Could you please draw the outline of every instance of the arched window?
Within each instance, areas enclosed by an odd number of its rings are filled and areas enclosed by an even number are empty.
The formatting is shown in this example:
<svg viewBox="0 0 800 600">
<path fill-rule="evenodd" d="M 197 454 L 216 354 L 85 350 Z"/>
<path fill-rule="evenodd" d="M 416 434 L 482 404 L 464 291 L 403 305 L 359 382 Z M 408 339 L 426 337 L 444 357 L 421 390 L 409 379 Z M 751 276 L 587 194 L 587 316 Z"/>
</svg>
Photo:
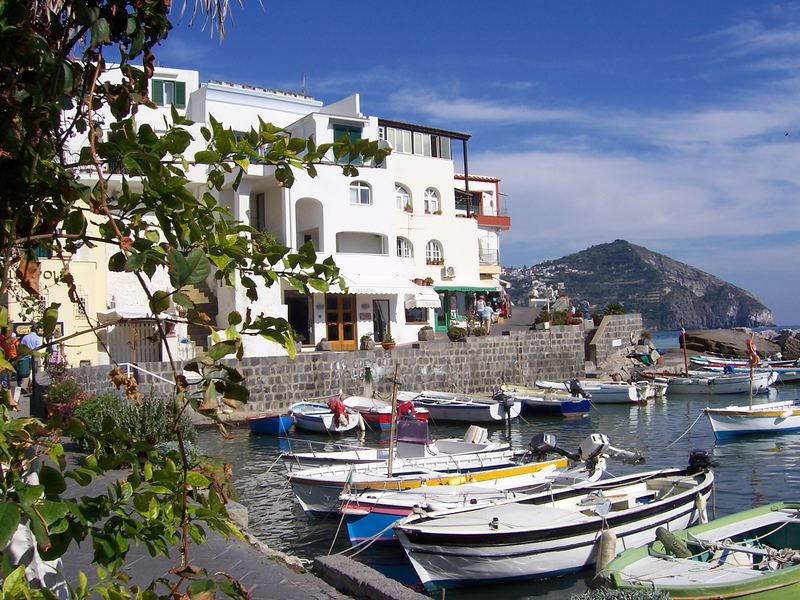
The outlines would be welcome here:
<svg viewBox="0 0 800 600">
<path fill-rule="evenodd" d="M 435 240 L 430 240 L 426 246 L 426 263 L 430 265 L 436 265 L 443 264 L 443 252 L 441 244 Z"/>
<path fill-rule="evenodd" d="M 411 243 L 408 239 L 401 237 L 397 237 L 397 256 L 401 258 L 413 258 L 413 247 Z"/>
<path fill-rule="evenodd" d="M 360 181 L 355 181 L 350 184 L 350 205 L 372 205 L 371 188 L 367 183 Z"/>
<path fill-rule="evenodd" d="M 411 208 L 411 197 L 409 191 L 403 185 L 397 184 L 395 190 L 396 196 L 396 208 L 399 210 L 404 210 L 407 206 Z"/>
<path fill-rule="evenodd" d="M 435 213 L 440 211 L 440 201 L 438 192 L 432 188 L 426 188 L 424 195 L 424 208 L 425 212 L 430 213 Z"/>
</svg>

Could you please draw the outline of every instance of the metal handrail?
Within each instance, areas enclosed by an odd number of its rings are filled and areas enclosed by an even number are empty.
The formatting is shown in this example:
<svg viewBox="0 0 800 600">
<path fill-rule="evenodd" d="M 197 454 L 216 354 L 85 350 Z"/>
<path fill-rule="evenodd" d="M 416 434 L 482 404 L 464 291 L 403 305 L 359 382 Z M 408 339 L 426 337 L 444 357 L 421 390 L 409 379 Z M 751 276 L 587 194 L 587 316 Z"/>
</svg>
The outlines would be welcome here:
<svg viewBox="0 0 800 600">
<path fill-rule="evenodd" d="M 147 374 L 154 378 L 169 384 L 175 385 L 175 380 L 167 379 L 140 367 L 132 363 L 126 363 L 119 363 L 119 367 L 125 367 L 127 370 L 127 376 L 130 377 L 132 368 L 139 372 Z"/>
</svg>

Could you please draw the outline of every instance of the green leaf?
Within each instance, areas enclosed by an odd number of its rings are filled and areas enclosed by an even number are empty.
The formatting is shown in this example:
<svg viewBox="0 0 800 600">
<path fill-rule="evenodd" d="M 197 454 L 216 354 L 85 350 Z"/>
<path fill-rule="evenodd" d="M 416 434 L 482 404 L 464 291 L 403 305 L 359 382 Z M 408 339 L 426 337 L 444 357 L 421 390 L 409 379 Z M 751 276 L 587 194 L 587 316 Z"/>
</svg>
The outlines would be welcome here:
<svg viewBox="0 0 800 600">
<path fill-rule="evenodd" d="M 126 262 L 126 258 L 123 252 L 118 252 L 109 257 L 108 267 L 110 271 L 115 272 L 122 272 L 125 270 Z"/>
<path fill-rule="evenodd" d="M 179 306 L 189 309 L 193 309 L 195 306 L 194 302 L 187 296 L 181 292 L 175 291 L 172 296 L 174 303 Z"/>
<path fill-rule="evenodd" d="M 64 502 L 59 501 L 43 500 L 37 507 L 38 512 L 42 517 L 44 521 L 48 526 L 58 520 L 66 516 L 68 511 L 67 506 Z"/>
<path fill-rule="evenodd" d="M 136 272 L 141 270 L 147 261 L 147 257 L 146 253 L 140 252 L 136 252 L 130 254 L 126 260 L 124 270 L 127 272 Z"/>
<path fill-rule="evenodd" d="M 311 277 L 313 278 L 309 278 L 308 283 L 311 287 L 321 292 L 328 292 L 330 288 L 329 283 L 325 280 L 320 279 Z"/>
<path fill-rule="evenodd" d="M 241 314 L 237 311 L 233 311 L 228 314 L 228 322 L 229 326 L 234 326 L 239 324 L 242 322 L 242 318 Z"/>
<path fill-rule="evenodd" d="M 152 293 L 152 298 L 150 302 L 150 307 L 153 314 L 157 315 L 168 310 L 170 306 L 170 295 L 168 292 L 161 290 L 157 290 Z"/>
<path fill-rule="evenodd" d="M 208 356 L 214 360 L 218 360 L 228 355 L 236 352 L 239 343 L 235 340 L 225 340 L 211 346 L 208 351 Z"/>
<path fill-rule="evenodd" d="M 0 548 L 4 548 L 16 530 L 20 522 L 20 511 L 16 504 L 5 502 L 0 505 Z"/>
<path fill-rule="evenodd" d="M 70 212 L 64 220 L 64 229 L 67 234 L 72 235 L 82 235 L 85 231 L 87 224 L 86 219 L 82 210 L 75 210 Z"/>
<path fill-rule="evenodd" d="M 171 281 L 174 287 L 179 289 L 188 284 L 197 284 L 203 282 L 208 276 L 212 265 L 201 248 L 196 248 L 190 252 L 186 257 L 176 249 L 170 249 L 168 256 L 168 267 Z"/>
<path fill-rule="evenodd" d="M 200 489 L 206 488 L 210 484 L 210 480 L 205 476 L 198 472 L 194 471 L 189 471 L 186 475 L 186 479 L 188 484 L 195 488 Z"/>
<path fill-rule="evenodd" d="M 91 25 L 91 35 L 90 46 L 93 48 L 107 41 L 110 36 L 110 29 L 108 21 L 104 18 L 99 18 Z"/>
<path fill-rule="evenodd" d="M 39 472 L 39 481 L 44 487 L 44 493 L 47 495 L 57 495 L 63 493 L 66 489 L 66 484 L 62 473 L 58 470 L 48 465 L 43 465 Z"/>
<path fill-rule="evenodd" d="M 195 152 L 195 162 L 199 164 L 210 164 L 217 163 L 221 160 L 221 156 L 218 152 L 207 150 Z"/>
</svg>

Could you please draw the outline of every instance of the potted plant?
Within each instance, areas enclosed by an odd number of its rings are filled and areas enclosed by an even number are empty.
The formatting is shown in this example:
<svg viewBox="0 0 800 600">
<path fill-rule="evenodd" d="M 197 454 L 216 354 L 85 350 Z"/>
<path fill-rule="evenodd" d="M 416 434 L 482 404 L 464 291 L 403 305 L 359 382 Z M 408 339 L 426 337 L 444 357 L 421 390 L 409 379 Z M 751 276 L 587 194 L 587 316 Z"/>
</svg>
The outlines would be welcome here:
<svg viewBox="0 0 800 600">
<path fill-rule="evenodd" d="M 435 338 L 435 333 L 433 329 L 430 325 L 426 325 L 421 328 L 418 332 L 418 341 L 433 341 Z"/>
<path fill-rule="evenodd" d="M 439 215 L 443 214 L 442 213 L 442 209 L 436 209 L 438 210 L 434 211 L 434 214 Z"/>
<path fill-rule="evenodd" d="M 315 348 L 315 350 L 320 351 L 330 351 L 331 349 L 331 345 L 327 338 L 322 338 L 318 343 Z"/>
<path fill-rule="evenodd" d="M 426 277 L 424 280 L 424 284 L 427 286 L 432 286 L 434 282 L 433 278 L 431 277 Z"/>
<path fill-rule="evenodd" d="M 396 345 L 395 341 L 391 335 L 387 333 L 383 338 L 382 343 L 382 347 L 386 350 L 392 350 Z"/>
<path fill-rule="evenodd" d="M 368 333 L 361 336 L 360 341 L 360 350 L 373 350 L 375 345 L 373 338 L 373 333 Z"/>
<path fill-rule="evenodd" d="M 451 326 L 448 330 L 447 334 L 450 340 L 454 342 L 462 342 L 466 341 L 467 332 L 466 328 L 461 327 Z"/>
<path fill-rule="evenodd" d="M 413 211 L 413 205 L 409 202 L 405 204 L 404 208 L 405 212 L 412 213 Z"/>
</svg>

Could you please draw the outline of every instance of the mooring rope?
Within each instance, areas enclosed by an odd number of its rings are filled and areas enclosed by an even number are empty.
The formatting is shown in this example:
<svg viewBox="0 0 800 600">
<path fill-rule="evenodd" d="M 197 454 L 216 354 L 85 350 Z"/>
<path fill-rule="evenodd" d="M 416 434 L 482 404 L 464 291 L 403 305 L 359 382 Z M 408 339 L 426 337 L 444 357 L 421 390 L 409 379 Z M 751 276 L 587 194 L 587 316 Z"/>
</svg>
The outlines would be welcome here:
<svg viewBox="0 0 800 600">
<path fill-rule="evenodd" d="M 689 428 L 685 430 L 683 434 L 676 439 L 671 443 L 665 447 L 666 450 L 670 448 L 684 437 L 690 431 L 703 415 L 702 411 L 695 420 L 689 427 Z"/>
</svg>

